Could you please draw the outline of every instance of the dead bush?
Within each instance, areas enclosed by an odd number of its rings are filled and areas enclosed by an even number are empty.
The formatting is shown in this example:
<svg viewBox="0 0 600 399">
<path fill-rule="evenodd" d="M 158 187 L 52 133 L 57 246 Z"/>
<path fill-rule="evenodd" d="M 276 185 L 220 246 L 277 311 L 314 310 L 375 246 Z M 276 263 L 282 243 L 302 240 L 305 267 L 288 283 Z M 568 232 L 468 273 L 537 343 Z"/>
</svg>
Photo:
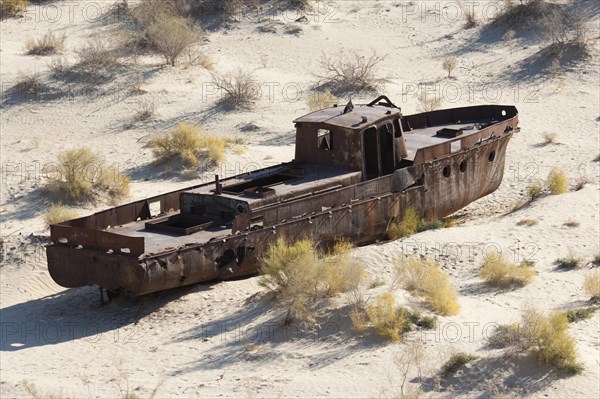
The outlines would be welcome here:
<svg viewBox="0 0 600 399">
<path fill-rule="evenodd" d="M 30 73 L 20 73 L 17 79 L 17 81 L 13 89 L 20 98 L 26 98 L 31 96 L 35 98 L 39 97 L 44 90 L 44 86 L 41 80 L 40 74 L 37 72 L 32 72 Z"/>
<path fill-rule="evenodd" d="M 518 265 L 510 261 L 504 256 L 495 252 L 489 252 L 485 257 L 479 273 L 480 277 L 484 279 L 487 284 L 497 287 L 501 287 L 513 285 L 524 286 L 531 283 L 537 272 L 530 266 L 526 264 Z"/>
<path fill-rule="evenodd" d="M 586 184 L 590 183 L 589 182 L 589 178 L 586 176 L 580 176 L 577 180 L 575 184 L 574 189 L 576 191 L 578 191 L 584 188 Z"/>
<path fill-rule="evenodd" d="M 134 120 L 140 122 L 147 121 L 153 118 L 155 114 L 156 110 L 156 105 L 154 101 L 146 99 L 142 99 L 138 101 L 137 111 L 135 115 Z"/>
<path fill-rule="evenodd" d="M 457 64 L 458 61 L 456 57 L 448 57 L 443 60 L 442 67 L 448 74 L 448 78 L 452 77 L 451 76 L 452 71 L 456 68 Z"/>
<path fill-rule="evenodd" d="M 181 123 L 169 133 L 149 139 L 148 145 L 152 150 L 155 157 L 158 162 L 166 162 L 174 160 L 180 162 L 185 166 L 198 166 L 200 159 L 205 160 L 213 165 L 218 163 L 223 160 L 225 148 L 227 143 L 225 139 L 210 134 L 201 130 L 199 126 Z"/>
<path fill-rule="evenodd" d="M 429 91 L 425 87 L 420 86 L 419 92 L 415 95 L 417 100 L 419 104 L 419 110 L 422 112 L 430 112 L 439 109 L 441 106 L 443 101 L 442 97 L 435 94 L 431 95 Z"/>
<path fill-rule="evenodd" d="M 321 57 L 320 62 L 321 72 L 316 75 L 318 81 L 316 85 L 318 89 L 323 91 L 328 90 L 336 96 L 342 96 L 357 93 L 370 93 L 377 92 L 383 88 L 389 79 L 379 76 L 377 70 L 380 63 L 386 58 L 378 55 L 374 52 L 369 56 L 364 56 L 355 51 L 340 51 L 337 55 L 331 56 L 325 54 Z"/>
<path fill-rule="evenodd" d="M 4 18 L 6 17 L 18 15 L 25 11 L 28 4 L 28 0 L 0 0 L 0 18 Z"/>
<path fill-rule="evenodd" d="M 116 200 L 129 194 L 129 177 L 119 173 L 117 168 L 109 165 L 99 156 L 86 147 L 64 151 L 59 154 L 57 163 L 52 165 L 50 169 L 45 171 L 50 181 L 45 185 L 45 190 L 53 195 L 59 200 L 71 203 L 82 203 L 92 201 L 105 196 L 112 200 Z"/>
<path fill-rule="evenodd" d="M 30 38 L 26 40 L 25 46 L 27 54 L 32 55 L 47 55 L 59 53 L 64 50 L 64 43 L 66 39 L 66 33 L 56 34 L 52 31 L 48 31 L 44 36 L 38 39 L 34 39 Z"/>
<path fill-rule="evenodd" d="M 240 69 L 239 68 L 236 72 L 227 73 L 223 75 L 215 74 L 212 75 L 212 83 L 222 92 L 221 97 L 221 101 L 230 108 L 239 109 L 249 108 L 253 105 L 260 99 L 261 93 L 260 88 L 256 79 L 254 73 Z"/>
<path fill-rule="evenodd" d="M 408 290 L 424 297 L 428 306 L 434 311 L 444 315 L 454 315 L 458 313 L 460 308 L 457 299 L 456 293 L 446 273 L 443 272 L 438 263 L 429 258 L 419 259 L 414 257 L 410 257 L 406 259 L 398 259 L 395 261 L 396 281 L 403 283 L 404 287 Z"/>
<path fill-rule="evenodd" d="M 200 39 L 200 32 L 188 21 L 180 17 L 172 16 L 166 16 L 151 24 L 147 29 L 146 36 L 156 52 L 164 57 L 166 62 L 172 66 L 175 66 L 178 58 L 195 43 Z"/>
<path fill-rule="evenodd" d="M 544 142 L 545 145 L 551 144 L 555 144 L 557 143 L 556 138 L 557 140 L 557 134 L 552 132 L 547 132 L 543 134 Z"/>
<path fill-rule="evenodd" d="M 43 218 L 47 228 L 51 225 L 74 219 L 78 217 L 78 213 L 74 210 L 57 203 L 52 205 L 43 215 Z"/>
<path fill-rule="evenodd" d="M 340 104 L 340 99 L 335 96 L 328 90 L 323 92 L 317 92 L 308 97 L 307 103 L 310 111 L 312 112 L 331 107 L 336 104 Z"/>
<path fill-rule="evenodd" d="M 259 285 L 266 289 L 274 294 L 278 305 L 287 309 L 286 324 L 295 320 L 304 323 L 314 322 L 317 313 L 328 298 L 342 292 L 347 292 L 361 285 L 365 274 L 364 269 L 344 255 L 339 256 L 332 260 L 320 257 L 311 241 L 306 239 L 297 242 L 293 244 L 287 244 L 283 238 L 279 238 L 276 242 L 270 245 L 261 260 Z"/>
</svg>

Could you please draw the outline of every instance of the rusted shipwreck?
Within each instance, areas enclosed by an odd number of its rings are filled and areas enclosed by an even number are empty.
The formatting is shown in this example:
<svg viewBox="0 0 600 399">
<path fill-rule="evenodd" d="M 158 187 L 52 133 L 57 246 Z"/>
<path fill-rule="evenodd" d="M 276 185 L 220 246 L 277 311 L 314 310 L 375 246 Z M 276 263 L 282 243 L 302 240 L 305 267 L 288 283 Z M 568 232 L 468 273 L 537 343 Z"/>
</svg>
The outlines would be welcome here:
<svg viewBox="0 0 600 399">
<path fill-rule="evenodd" d="M 514 106 L 487 105 L 441 110 L 405 116 L 385 95 L 368 104 L 324 109 L 295 119 L 296 135 L 295 159 L 289 162 L 214 182 L 199 185 L 145 199 L 51 226 L 51 244 L 47 249 L 48 268 L 53 280 L 65 287 L 96 285 L 110 292 L 135 296 L 211 280 L 235 278 L 256 273 L 262 251 L 280 236 L 292 241 L 307 237 L 317 242 L 327 244 L 343 237 L 357 244 L 366 244 L 384 236 L 391 223 L 402 217 L 405 210 L 411 206 L 428 220 L 444 217 L 497 189 L 503 177 L 506 147 L 518 125 L 518 113 Z"/>
</svg>

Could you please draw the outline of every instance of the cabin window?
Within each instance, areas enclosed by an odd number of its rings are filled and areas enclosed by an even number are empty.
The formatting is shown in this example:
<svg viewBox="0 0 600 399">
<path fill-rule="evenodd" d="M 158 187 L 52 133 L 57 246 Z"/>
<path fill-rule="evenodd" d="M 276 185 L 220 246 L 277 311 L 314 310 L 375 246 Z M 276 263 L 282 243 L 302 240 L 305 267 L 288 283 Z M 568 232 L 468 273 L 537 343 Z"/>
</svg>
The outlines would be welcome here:
<svg viewBox="0 0 600 399">
<path fill-rule="evenodd" d="M 402 136 L 402 132 L 400 126 L 398 118 L 393 121 L 394 131 L 394 136 L 395 138 L 399 138 Z"/>
<path fill-rule="evenodd" d="M 317 133 L 318 141 L 318 147 L 320 150 L 333 151 L 333 133 L 331 130 L 325 129 L 318 129 Z"/>
<path fill-rule="evenodd" d="M 446 178 L 450 176 L 451 170 L 450 171 L 450 166 L 446 166 L 444 167 L 442 172 L 444 177 L 446 177 Z"/>
</svg>

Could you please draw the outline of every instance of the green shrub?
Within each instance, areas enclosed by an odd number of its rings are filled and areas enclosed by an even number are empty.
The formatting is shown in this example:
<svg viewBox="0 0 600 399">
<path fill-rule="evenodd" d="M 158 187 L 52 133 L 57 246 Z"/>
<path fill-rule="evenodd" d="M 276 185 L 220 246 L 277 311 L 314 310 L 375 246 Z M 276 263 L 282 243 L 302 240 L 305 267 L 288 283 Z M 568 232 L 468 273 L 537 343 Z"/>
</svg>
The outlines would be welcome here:
<svg viewBox="0 0 600 399">
<path fill-rule="evenodd" d="M 388 237 L 391 239 L 396 239 L 408 236 L 417 232 L 417 229 L 420 223 L 420 218 L 415 209 L 413 208 L 407 208 L 401 220 L 397 222 L 391 223 L 388 229 Z"/>
<path fill-rule="evenodd" d="M 397 280 L 403 282 L 406 289 L 423 296 L 430 309 L 443 315 L 454 315 L 458 313 L 460 309 L 457 299 L 456 293 L 447 275 L 441 269 L 438 263 L 428 258 L 421 260 L 414 257 L 410 257 L 405 260 L 397 260 L 395 266 L 396 270 Z"/>
<path fill-rule="evenodd" d="M 406 331 L 408 324 L 407 314 L 405 310 L 396 305 L 396 301 L 392 294 L 388 292 L 376 298 L 374 302 L 367 307 L 367 314 L 378 335 L 382 336 L 392 341 L 396 341 L 400 339 L 404 331 Z"/>
<path fill-rule="evenodd" d="M 507 286 L 515 284 L 521 286 L 528 285 L 532 281 L 536 274 L 535 270 L 526 263 L 519 265 L 509 261 L 506 257 L 495 252 L 491 252 L 485 255 L 479 274 L 487 283 L 493 286 Z"/>
<path fill-rule="evenodd" d="M 453 374 L 459 369 L 471 361 L 477 359 L 477 356 L 465 353 L 459 352 L 461 353 L 454 354 L 442 367 L 442 374 L 446 376 Z"/>
<path fill-rule="evenodd" d="M 129 177 L 119 173 L 117 169 L 109 166 L 96 154 L 86 147 L 76 149 L 63 151 L 59 156 L 58 162 L 52 166 L 52 170 L 46 170 L 50 180 L 45 187 L 46 191 L 57 196 L 59 200 L 70 202 L 88 202 L 107 194 L 111 200 L 116 200 L 129 194 Z"/>
<path fill-rule="evenodd" d="M 568 179 L 565 173 L 561 170 L 555 167 L 549 172 L 547 180 L 547 187 L 551 194 L 556 195 L 562 194 L 568 191 Z"/>
<path fill-rule="evenodd" d="M 565 257 L 561 258 L 559 258 L 553 262 L 558 268 L 567 269 L 573 269 L 577 268 L 582 265 L 581 264 L 582 262 L 581 258 L 577 257 L 571 250 L 569 250 L 569 254 Z"/>
<path fill-rule="evenodd" d="M 600 309 L 600 306 L 596 305 L 597 306 L 592 306 L 580 308 L 571 309 L 564 312 L 570 324 L 581 320 L 585 320 L 591 318 L 594 312 Z"/>
<path fill-rule="evenodd" d="M 201 131 L 199 126 L 192 125 L 184 123 L 181 123 L 168 134 L 155 137 L 149 140 L 148 145 L 152 150 L 155 157 L 159 162 L 165 162 L 173 160 L 177 160 L 187 166 L 197 166 L 200 159 L 206 159 L 212 164 L 216 164 L 223 160 L 226 144 L 226 140 L 210 134 Z"/>
</svg>

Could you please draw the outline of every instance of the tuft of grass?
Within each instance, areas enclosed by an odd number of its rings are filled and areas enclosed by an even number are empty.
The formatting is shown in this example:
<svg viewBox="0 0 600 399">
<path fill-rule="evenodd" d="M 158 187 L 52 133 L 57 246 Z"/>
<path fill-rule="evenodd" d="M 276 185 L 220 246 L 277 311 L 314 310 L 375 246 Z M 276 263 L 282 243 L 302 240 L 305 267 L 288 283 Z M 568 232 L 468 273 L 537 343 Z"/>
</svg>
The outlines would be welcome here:
<svg viewBox="0 0 600 399">
<path fill-rule="evenodd" d="M 378 335 L 386 338 L 392 341 L 397 341 L 401 338 L 403 333 L 408 329 L 408 320 L 406 311 L 402 308 L 396 305 L 396 301 L 392 294 L 388 292 L 376 298 L 374 302 L 367 307 L 366 311 L 370 321 Z"/>
<path fill-rule="evenodd" d="M 600 270 L 594 270 L 596 271 L 589 272 L 586 276 L 584 280 L 583 288 L 586 293 L 591 296 L 591 299 L 595 301 L 600 301 Z"/>
<path fill-rule="evenodd" d="M 529 227 L 540 224 L 538 223 L 540 222 L 536 219 L 523 219 L 517 222 L 518 227 L 519 226 L 527 226 Z"/>
<path fill-rule="evenodd" d="M 417 232 L 420 232 L 430 230 L 434 230 L 442 228 L 446 227 L 445 226 L 444 222 L 438 219 L 431 221 L 426 221 L 422 219 L 421 219 L 419 224 L 417 227 Z"/>
<path fill-rule="evenodd" d="M 74 219 L 78 217 L 78 213 L 75 211 L 58 203 L 53 205 L 43 214 L 43 218 L 47 228 L 51 225 Z"/>
<path fill-rule="evenodd" d="M 443 60 L 442 67 L 448 74 L 447 78 L 450 78 L 453 70 L 456 68 L 458 61 L 456 57 L 448 57 Z"/>
<path fill-rule="evenodd" d="M 477 359 L 477 356 L 461 352 L 453 355 L 451 357 L 442 367 L 442 373 L 445 377 L 455 373 L 457 371 L 462 367 L 473 360 Z"/>
<path fill-rule="evenodd" d="M 539 182 L 534 182 L 527 186 L 526 191 L 527 195 L 530 199 L 530 201 L 532 201 L 536 199 L 542 195 L 544 191 L 544 189 L 543 185 Z"/>
<path fill-rule="evenodd" d="M 581 224 L 580 222 L 572 218 L 571 218 L 565 222 L 564 225 L 565 226 L 572 228 L 575 228 L 580 226 Z"/>
<path fill-rule="evenodd" d="M 384 87 L 388 79 L 380 76 L 377 72 L 380 63 L 384 61 L 385 57 L 377 55 L 374 51 L 370 56 L 364 56 L 355 51 L 342 51 L 335 55 L 330 55 L 324 54 L 319 61 L 321 72 L 316 76 L 318 80 L 316 87 L 324 91 L 329 91 L 337 96 L 359 93 L 368 93 L 377 92 Z"/>
<path fill-rule="evenodd" d="M 600 310 L 600 305 L 591 306 L 587 307 L 571 309 L 564 312 L 565 315 L 570 323 L 578 322 L 578 321 L 590 319 L 595 311 Z"/>
<path fill-rule="evenodd" d="M 524 286 L 531 283 L 536 274 L 535 270 L 530 266 L 525 264 L 518 265 L 510 261 L 504 256 L 495 252 L 489 252 L 485 257 L 479 273 L 480 277 L 484 279 L 486 283 L 492 286 L 498 287 L 514 285 Z"/>
<path fill-rule="evenodd" d="M 378 278 L 371 281 L 368 286 L 369 289 L 372 289 L 385 285 L 385 281 L 381 279 Z"/>
<path fill-rule="evenodd" d="M 25 98 L 28 96 L 33 96 L 36 98 L 41 95 L 44 90 L 44 86 L 41 80 L 39 72 L 32 72 L 30 73 L 20 73 L 17 79 L 14 89 L 21 97 Z"/>
<path fill-rule="evenodd" d="M 580 373 L 583 369 L 581 365 L 577 362 L 577 353 L 574 339 L 568 333 L 568 328 L 569 322 L 567 316 L 562 312 L 554 312 L 546 315 L 533 308 L 527 308 L 523 311 L 522 318 L 522 334 L 527 345 L 532 351 L 539 362 L 574 374 Z"/>
<path fill-rule="evenodd" d="M 555 167 L 551 169 L 548 175 L 546 185 L 551 194 L 556 195 L 562 194 L 568 191 L 568 179 L 566 175 L 563 171 Z"/>
<path fill-rule="evenodd" d="M 26 41 L 25 46 L 26 51 L 28 55 L 47 55 L 59 53 L 63 51 L 65 47 L 64 43 L 66 39 L 66 33 L 56 34 L 52 31 L 48 31 L 44 36 L 38 39 L 34 39 L 30 38 Z"/>
<path fill-rule="evenodd" d="M 314 322 L 315 315 L 325 299 L 336 295 L 340 293 L 354 290 L 361 285 L 366 273 L 361 265 L 351 261 L 346 255 L 338 255 L 334 258 L 323 259 L 319 257 L 314 245 L 310 240 L 304 239 L 292 244 L 287 244 L 282 237 L 275 242 L 271 244 L 261 259 L 259 285 L 274 294 L 278 305 L 287 309 L 286 324 L 295 320 L 307 323 Z"/>
<path fill-rule="evenodd" d="M 67 150 L 59 154 L 57 163 L 53 165 L 52 170 L 48 170 L 49 181 L 45 187 L 46 191 L 53 194 L 61 201 L 72 203 L 80 203 L 92 201 L 106 194 L 113 201 L 128 195 L 130 181 L 129 177 L 120 173 L 116 167 L 110 166 L 99 156 L 86 147 L 82 147 L 77 149 Z"/>
<path fill-rule="evenodd" d="M 149 140 L 148 144 L 158 162 L 167 162 L 175 159 L 187 166 L 197 166 L 199 163 L 199 159 L 204 159 L 214 165 L 220 162 L 224 159 L 224 153 L 226 145 L 226 140 L 202 131 L 199 126 L 181 123 L 169 133 L 155 137 Z"/>
<path fill-rule="evenodd" d="M 307 102 L 308 107 L 311 112 L 331 107 L 336 104 L 339 104 L 340 99 L 335 96 L 328 90 L 322 92 L 317 92 L 309 96 Z"/>
<path fill-rule="evenodd" d="M 565 269 L 574 269 L 580 267 L 582 263 L 582 259 L 576 256 L 572 251 L 573 250 L 569 250 L 569 252 L 567 256 L 562 258 L 559 258 L 554 261 L 554 263 L 558 268 Z"/>
<path fill-rule="evenodd" d="M 552 132 L 547 132 L 543 134 L 544 142 L 545 145 L 553 144 L 557 144 L 556 138 L 557 140 L 557 134 Z"/>
<path fill-rule="evenodd" d="M 429 258 L 419 259 L 414 257 L 410 257 L 406 259 L 395 260 L 396 279 L 404 284 L 404 287 L 408 290 L 424 297 L 426 303 L 430 309 L 443 315 L 454 315 L 458 313 L 460 309 L 455 290 L 450 281 L 446 273 L 442 271 L 438 263 Z"/>
</svg>

